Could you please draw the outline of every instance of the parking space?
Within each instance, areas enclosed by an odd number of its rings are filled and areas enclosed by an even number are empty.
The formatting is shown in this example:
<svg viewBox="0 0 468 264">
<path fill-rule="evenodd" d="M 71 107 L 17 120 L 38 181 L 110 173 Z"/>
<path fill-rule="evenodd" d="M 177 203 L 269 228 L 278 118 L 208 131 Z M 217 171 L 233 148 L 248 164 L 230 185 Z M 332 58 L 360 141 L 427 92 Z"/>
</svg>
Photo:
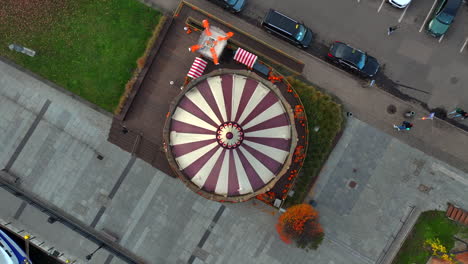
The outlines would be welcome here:
<svg viewBox="0 0 468 264">
<path fill-rule="evenodd" d="M 268 2 L 251 0 L 241 16 L 259 25 L 264 15 L 270 7 L 278 10 L 302 22 L 311 28 L 316 34 L 314 45 L 307 51 L 324 59 L 329 44 L 337 40 L 345 42 L 376 57 L 382 66 L 381 76 L 392 89 L 397 89 L 411 97 L 426 103 L 431 108 L 441 107 L 448 109 L 457 106 L 463 106 L 468 107 L 468 90 L 460 88 L 460 84 L 468 81 L 464 74 L 468 69 L 468 59 L 466 54 L 468 47 L 468 5 L 462 4 L 454 22 L 444 36 L 435 38 L 426 32 L 427 26 L 439 4 L 441 0 L 414 0 L 405 8 L 401 9 L 394 7 L 385 0 L 354 0 L 350 1 L 330 0 L 318 0 L 314 1 L 298 0 L 283 1 L 273 0 Z M 398 26 L 397 30 L 388 37 L 387 31 L 390 26 Z"/>
</svg>

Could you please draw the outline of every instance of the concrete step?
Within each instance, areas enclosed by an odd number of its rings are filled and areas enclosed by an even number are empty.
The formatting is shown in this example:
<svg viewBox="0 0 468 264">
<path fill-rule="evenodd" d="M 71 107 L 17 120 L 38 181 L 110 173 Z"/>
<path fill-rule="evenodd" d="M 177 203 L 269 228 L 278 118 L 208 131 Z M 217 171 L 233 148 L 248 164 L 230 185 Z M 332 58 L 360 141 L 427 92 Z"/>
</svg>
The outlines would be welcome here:
<svg viewBox="0 0 468 264">
<path fill-rule="evenodd" d="M 406 217 L 400 221 L 403 221 L 402 225 L 399 230 L 394 239 L 389 246 L 385 252 L 376 262 L 376 264 L 391 264 L 405 241 L 408 235 L 411 231 L 417 220 L 421 212 L 419 208 L 415 207 L 409 207 L 411 208 Z"/>
<path fill-rule="evenodd" d="M 452 212 L 455 207 L 451 204 L 449 204 L 449 206 L 446 212 L 446 216 L 449 217 L 450 216 Z"/>
</svg>

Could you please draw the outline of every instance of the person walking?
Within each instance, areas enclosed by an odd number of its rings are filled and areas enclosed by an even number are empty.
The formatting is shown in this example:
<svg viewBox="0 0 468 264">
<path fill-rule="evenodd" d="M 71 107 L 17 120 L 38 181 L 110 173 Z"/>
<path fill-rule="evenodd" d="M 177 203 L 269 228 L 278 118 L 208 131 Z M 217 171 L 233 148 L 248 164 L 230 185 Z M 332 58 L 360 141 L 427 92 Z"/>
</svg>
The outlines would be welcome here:
<svg viewBox="0 0 468 264">
<path fill-rule="evenodd" d="M 403 121 L 401 126 L 399 126 L 393 125 L 393 127 L 399 131 L 402 130 L 407 130 L 409 131 L 413 126 L 413 124 L 409 122 L 405 121 Z"/>
<path fill-rule="evenodd" d="M 456 108 L 455 110 L 447 114 L 447 115 L 448 118 L 452 118 L 461 117 L 461 119 L 465 119 L 468 118 L 468 113 L 462 109 L 460 108 Z"/>
<path fill-rule="evenodd" d="M 399 28 L 397 27 L 399 26 L 390 26 L 388 29 L 387 34 L 390 35 Z"/>
</svg>

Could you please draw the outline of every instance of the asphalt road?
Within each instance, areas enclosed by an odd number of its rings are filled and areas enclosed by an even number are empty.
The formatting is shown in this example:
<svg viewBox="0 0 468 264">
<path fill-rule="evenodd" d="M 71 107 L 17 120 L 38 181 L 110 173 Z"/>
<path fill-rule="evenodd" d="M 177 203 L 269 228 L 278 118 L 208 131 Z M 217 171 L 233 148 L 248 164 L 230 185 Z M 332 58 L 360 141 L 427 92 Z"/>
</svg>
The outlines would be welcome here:
<svg viewBox="0 0 468 264">
<path fill-rule="evenodd" d="M 468 108 L 468 90 L 466 86 L 468 79 L 468 48 L 466 43 L 468 36 L 468 6 L 463 4 L 452 26 L 443 38 L 437 39 L 425 33 L 425 26 L 431 18 L 430 14 L 435 0 L 413 0 L 411 4 L 406 10 L 395 9 L 383 0 L 290 0 L 286 1 L 274 0 L 265 1 L 255 0 L 250 0 L 241 17 L 255 23 L 259 23 L 269 8 L 278 10 L 308 25 L 316 34 L 316 40 L 314 44 L 308 51 L 323 58 L 330 43 L 336 40 L 343 41 L 376 57 L 383 66 L 382 72 L 377 77 L 377 81 L 390 89 L 397 89 L 408 96 L 428 104 L 430 108 L 442 107 L 448 110 L 456 106 Z M 387 36 L 387 27 L 396 25 L 400 26 L 391 36 Z"/>
</svg>

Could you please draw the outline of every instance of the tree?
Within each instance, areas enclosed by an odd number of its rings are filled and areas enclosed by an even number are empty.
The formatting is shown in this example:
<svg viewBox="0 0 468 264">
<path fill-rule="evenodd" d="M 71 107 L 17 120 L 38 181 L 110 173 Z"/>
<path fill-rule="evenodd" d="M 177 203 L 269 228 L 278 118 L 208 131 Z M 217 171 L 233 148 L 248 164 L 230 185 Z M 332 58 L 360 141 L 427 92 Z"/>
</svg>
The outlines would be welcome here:
<svg viewBox="0 0 468 264">
<path fill-rule="evenodd" d="M 324 237 L 323 229 L 319 223 L 319 214 L 313 207 L 308 204 L 300 204 L 288 208 L 286 212 L 281 215 L 276 226 L 278 232 L 282 241 L 289 244 L 294 241 L 299 248 L 306 248 L 317 249 Z"/>
</svg>

